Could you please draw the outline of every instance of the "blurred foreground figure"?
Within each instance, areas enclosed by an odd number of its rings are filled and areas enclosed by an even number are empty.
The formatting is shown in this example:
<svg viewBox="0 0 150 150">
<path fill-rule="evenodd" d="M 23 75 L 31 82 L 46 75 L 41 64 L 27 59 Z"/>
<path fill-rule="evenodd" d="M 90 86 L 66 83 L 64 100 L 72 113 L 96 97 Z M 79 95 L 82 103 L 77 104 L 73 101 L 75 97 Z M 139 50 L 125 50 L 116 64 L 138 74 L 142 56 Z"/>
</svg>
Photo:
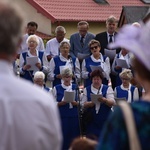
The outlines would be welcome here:
<svg viewBox="0 0 150 150">
<path fill-rule="evenodd" d="M 29 83 L 23 80 L 19 79 L 15 76 L 10 68 L 18 49 L 21 42 L 23 23 L 23 19 L 20 11 L 16 7 L 11 5 L 1 0 L 0 5 L 0 78 L 1 82 L 0 87 L 0 150 L 60 150 L 62 137 L 61 134 L 59 117 L 57 109 L 52 96 L 43 91 Z"/>
<path fill-rule="evenodd" d="M 87 138 L 83 138 L 77 137 L 79 138 L 75 138 L 71 144 L 70 149 L 68 150 L 95 150 L 96 146 L 97 146 L 97 142 L 98 141 Z"/>
<path fill-rule="evenodd" d="M 138 150 L 142 149 L 143 150 L 149 150 L 150 148 L 150 141 L 149 143 L 150 135 L 150 81 L 150 29 L 150 21 L 145 24 L 141 25 L 141 29 L 131 25 L 127 25 L 122 28 L 118 34 L 116 38 L 116 42 L 110 45 L 111 49 L 112 48 L 119 46 L 124 48 L 131 52 L 135 55 L 135 57 L 133 61 L 133 66 L 135 73 L 135 77 L 145 90 L 145 93 L 140 100 L 130 104 L 123 106 L 129 106 L 129 111 L 131 108 L 131 115 L 128 115 L 128 121 L 129 117 L 133 115 L 133 119 L 132 119 L 135 125 L 135 126 L 130 125 L 130 126 L 126 126 L 125 122 L 125 118 L 122 111 L 120 107 L 116 107 L 113 114 L 111 114 L 107 123 L 104 128 L 103 133 L 100 139 L 100 143 L 98 149 L 99 150 L 105 150 L 103 149 L 110 150 L 131 150 L 133 149 Z M 131 141 L 129 134 L 133 135 L 134 128 L 137 134 L 138 135 L 134 134 L 134 137 Z M 131 149 L 131 145 L 134 146 L 138 146 L 135 148 Z M 132 128 L 131 132 L 128 132 L 131 126 L 133 127 Z M 134 144 L 135 140 L 136 138 L 137 140 L 137 144 Z M 129 113 L 128 109 L 126 113 Z M 131 119 L 130 121 L 127 122 L 131 123 Z"/>
</svg>

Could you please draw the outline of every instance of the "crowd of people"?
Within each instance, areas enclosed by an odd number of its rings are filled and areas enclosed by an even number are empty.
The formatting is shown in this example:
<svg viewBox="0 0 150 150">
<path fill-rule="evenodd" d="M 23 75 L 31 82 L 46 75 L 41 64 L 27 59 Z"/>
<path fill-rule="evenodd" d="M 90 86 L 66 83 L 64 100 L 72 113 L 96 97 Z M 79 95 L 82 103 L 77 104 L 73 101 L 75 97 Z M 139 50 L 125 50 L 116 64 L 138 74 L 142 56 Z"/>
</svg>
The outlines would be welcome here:
<svg viewBox="0 0 150 150">
<path fill-rule="evenodd" d="M 150 97 L 149 93 L 150 81 L 149 77 L 150 73 L 149 57 L 150 55 L 149 49 L 150 31 L 150 22 L 129 24 L 125 26 L 117 33 L 117 18 L 110 15 L 106 21 L 106 31 L 95 35 L 89 32 L 89 23 L 85 21 L 80 21 L 77 25 L 78 31 L 70 36 L 70 40 L 65 38 L 66 30 L 64 26 L 57 26 L 55 32 L 56 37 L 52 38 L 47 42 L 45 48 L 41 38 L 36 35 L 38 24 L 32 21 L 27 24 L 26 34 L 22 36 L 24 19 L 17 6 L 4 2 L 0 2 L 0 64 L 1 72 L 0 77 L 1 81 L 0 88 L 1 96 L 0 105 L 1 109 L 0 126 L 0 149 L 7 150 L 67 150 L 94 149 L 101 150 L 105 149 L 112 150 L 117 150 L 132 149 L 132 141 L 129 141 L 129 134 L 125 116 L 121 106 L 125 102 L 131 111 L 132 119 L 135 124 L 134 128 L 137 133 L 135 137 L 138 142 L 138 149 L 150 149 L 148 141 L 150 137 L 150 118 L 149 114 L 150 102 Z M 113 58 L 105 51 L 107 50 L 110 52 L 115 51 Z M 52 82 L 51 87 L 47 85 L 47 81 Z M 16 62 L 20 62 L 18 68 Z M 79 89 L 82 84 L 83 90 Z M 18 73 L 20 78 L 18 80 Z"/>
</svg>

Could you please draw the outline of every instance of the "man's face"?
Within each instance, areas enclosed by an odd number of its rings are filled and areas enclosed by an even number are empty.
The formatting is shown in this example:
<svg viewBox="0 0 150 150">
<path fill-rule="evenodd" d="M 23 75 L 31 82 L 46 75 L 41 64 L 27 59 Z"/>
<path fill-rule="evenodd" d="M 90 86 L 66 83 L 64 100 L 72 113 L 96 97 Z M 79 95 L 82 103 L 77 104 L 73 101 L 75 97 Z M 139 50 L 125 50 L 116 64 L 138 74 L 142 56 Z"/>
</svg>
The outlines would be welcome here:
<svg viewBox="0 0 150 150">
<path fill-rule="evenodd" d="M 117 23 L 113 22 L 108 22 L 106 25 L 107 30 L 109 34 L 113 34 L 116 30 L 117 26 Z"/>
<path fill-rule="evenodd" d="M 78 29 L 81 36 L 85 36 L 88 30 L 88 26 L 85 24 L 83 25 L 78 26 Z"/>
<path fill-rule="evenodd" d="M 62 31 L 57 31 L 56 36 L 57 41 L 58 41 L 60 44 L 61 40 L 62 42 L 65 36 L 65 33 Z"/>
<path fill-rule="evenodd" d="M 28 25 L 27 30 L 28 35 L 34 35 L 35 34 L 37 29 L 36 26 L 29 26 Z"/>
</svg>

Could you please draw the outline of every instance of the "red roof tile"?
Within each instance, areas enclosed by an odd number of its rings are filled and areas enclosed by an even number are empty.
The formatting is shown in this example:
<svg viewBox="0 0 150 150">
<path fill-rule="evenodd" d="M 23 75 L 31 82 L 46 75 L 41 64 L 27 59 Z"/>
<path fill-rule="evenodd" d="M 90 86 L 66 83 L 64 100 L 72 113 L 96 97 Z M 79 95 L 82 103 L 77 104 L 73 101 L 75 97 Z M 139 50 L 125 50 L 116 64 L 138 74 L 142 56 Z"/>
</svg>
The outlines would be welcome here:
<svg viewBox="0 0 150 150">
<path fill-rule="evenodd" d="M 50 39 L 52 38 L 52 36 L 38 31 L 36 31 L 36 35 L 37 35 L 43 39 L 47 39 L 45 40 Z"/>
<path fill-rule="evenodd" d="M 96 3 L 92 0 L 25 0 L 27 1 L 41 13 L 47 17 L 51 19 L 52 22 L 61 21 L 78 21 L 82 20 L 98 22 L 102 22 L 106 20 L 110 15 L 114 15 L 119 19 L 121 13 L 122 7 L 123 6 L 143 6 L 147 5 L 145 4 L 139 0 L 108 0 L 106 1 L 110 4 L 103 5 L 105 4 L 101 4 L 101 5 Z"/>
</svg>

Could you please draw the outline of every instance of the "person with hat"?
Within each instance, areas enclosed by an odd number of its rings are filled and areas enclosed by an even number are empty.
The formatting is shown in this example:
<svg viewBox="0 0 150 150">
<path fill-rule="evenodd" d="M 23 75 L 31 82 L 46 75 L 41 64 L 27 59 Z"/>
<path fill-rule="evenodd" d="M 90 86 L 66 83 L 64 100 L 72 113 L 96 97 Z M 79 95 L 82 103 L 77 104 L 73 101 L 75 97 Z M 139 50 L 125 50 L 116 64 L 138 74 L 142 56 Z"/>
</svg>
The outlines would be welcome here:
<svg viewBox="0 0 150 150">
<path fill-rule="evenodd" d="M 110 150 L 121 150 L 134 149 L 139 150 L 141 149 L 146 150 L 150 149 L 150 141 L 149 143 L 150 135 L 150 80 L 150 21 L 149 21 L 144 24 L 144 23 L 141 24 L 141 28 L 138 28 L 129 24 L 124 26 L 117 35 L 115 43 L 111 44 L 110 47 L 112 48 L 120 46 L 121 47 L 126 48 L 126 49 L 134 54 L 133 62 L 132 63 L 135 75 L 135 77 L 138 81 L 143 87 L 145 91 L 145 94 L 137 101 L 133 103 L 129 104 L 123 103 L 118 107 L 116 107 L 113 114 L 111 114 L 103 130 L 103 133 L 99 141 L 99 145 L 96 150 L 101 150 L 105 149 Z M 123 107 L 127 107 L 127 110 L 124 110 Z M 130 117 L 130 122 L 129 120 Z M 132 126 L 131 124 L 132 121 Z"/>
</svg>

